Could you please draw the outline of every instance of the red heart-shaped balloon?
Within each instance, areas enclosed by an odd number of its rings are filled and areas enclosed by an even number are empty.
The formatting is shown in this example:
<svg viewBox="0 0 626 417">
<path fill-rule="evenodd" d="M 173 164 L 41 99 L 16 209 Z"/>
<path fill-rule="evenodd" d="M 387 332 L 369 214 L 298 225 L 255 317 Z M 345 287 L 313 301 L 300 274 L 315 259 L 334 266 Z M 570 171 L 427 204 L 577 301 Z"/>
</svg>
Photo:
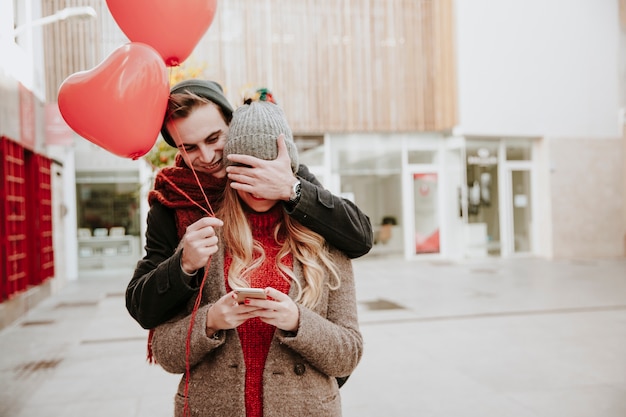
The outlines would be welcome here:
<svg viewBox="0 0 626 417">
<path fill-rule="evenodd" d="M 160 53 L 167 66 L 176 66 L 183 62 L 193 51 L 195 47 L 212 23 L 217 7 L 217 0 L 106 0 L 110 12 L 121 29 L 132 42 L 140 42 L 150 45 Z"/>
<path fill-rule="evenodd" d="M 59 89 L 58 104 L 61 114 L 67 123 L 76 133 L 95 144 L 119 156 L 136 159 L 145 154 L 153 147 L 158 136 L 166 109 L 169 95 L 169 85 L 167 69 L 159 54 L 150 46 L 139 43 L 129 43 L 114 50 L 105 60 L 92 70 L 75 73 L 64 80 Z"/>
</svg>

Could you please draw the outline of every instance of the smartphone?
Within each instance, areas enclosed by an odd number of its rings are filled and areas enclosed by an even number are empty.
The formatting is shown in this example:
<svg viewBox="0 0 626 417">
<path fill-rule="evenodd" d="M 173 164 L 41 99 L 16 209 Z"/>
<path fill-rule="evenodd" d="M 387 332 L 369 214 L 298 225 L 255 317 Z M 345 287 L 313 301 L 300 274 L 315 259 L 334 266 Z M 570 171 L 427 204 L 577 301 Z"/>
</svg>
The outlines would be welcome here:
<svg viewBox="0 0 626 417">
<path fill-rule="evenodd" d="M 265 289 L 259 288 L 235 288 L 233 289 L 237 296 L 237 301 L 239 304 L 243 304 L 246 298 L 266 299 Z"/>
</svg>

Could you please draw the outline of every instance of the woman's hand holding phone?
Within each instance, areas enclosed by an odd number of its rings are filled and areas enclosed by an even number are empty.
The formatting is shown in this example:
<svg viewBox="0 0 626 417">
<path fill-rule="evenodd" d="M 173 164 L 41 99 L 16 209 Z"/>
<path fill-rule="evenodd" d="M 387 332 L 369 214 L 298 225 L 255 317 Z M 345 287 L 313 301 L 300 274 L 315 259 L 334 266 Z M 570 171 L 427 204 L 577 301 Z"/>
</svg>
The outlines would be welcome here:
<svg viewBox="0 0 626 417">
<path fill-rule="evenodd" d="M 255 317 L 259 317 L 264 322 L 274 326 L 279 329 L 289 332 L 297 332 L 299 325 L 299 310 L 295 302 L 286 294 L 269 286 L 265 290 L 268 300 L 253 299 L 251 298 L 246 301 L 246 305 L 260 308 L 254 312 Z"/>
<path fill-rule="evenodd" d="M 265 294 L 265 289 L 259 288 L 235 288 L 234 291 L 237 296 L 237 302 L 240 304 L 244 304 L 246 299 L 250 298 L 259 299 L 267 299 L 266 292 Z"/>
<path fill-rule="evenodd" d="M 262 309 L 262 307 L 247 305 L 244 298 L 244 303 L 240 304 L 237 299 L 238 295 L 235 291 L 231 291 L 222 297 L 211 306 L 207 313 L 206 322 L 207 334 L 210 333 L 209 330 L 213 332 L 220 330 L 232 329 L 237 327 L 247 320 L 256 316 L 256 312 Z"/>
<path fill-rule="evenodd" d="M 299 325 L 299 309 L 293 300 L 287 295 L 271 287 L 265 289 L 253 288 L 238 288 L 221 297 L 218 301 L 211 306 L 207 313 L 206 323 L 207 335 L 212 334 L 220 330 L 236 328 L 250 318 L 258 317 L 264 322 L 284 331 L 297 332 Z"/>
</svg>

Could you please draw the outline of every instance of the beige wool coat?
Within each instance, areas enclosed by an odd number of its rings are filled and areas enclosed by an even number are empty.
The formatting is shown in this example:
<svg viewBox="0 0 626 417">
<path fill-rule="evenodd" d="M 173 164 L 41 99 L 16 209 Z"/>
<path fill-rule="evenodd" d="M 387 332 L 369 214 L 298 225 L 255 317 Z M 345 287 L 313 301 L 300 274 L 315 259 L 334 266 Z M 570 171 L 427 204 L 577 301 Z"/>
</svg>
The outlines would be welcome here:
<svg viewBox="0 0 626 417">
<path fill-rule="evenodd" d="M 355 287 L 351 261 L 339 251 L 332 249 L 331 254 L 338 266 L 341 282 L 340 289 L 331 290 L 325 284 L 322 300 L 313 310 L 298 304 L 300 315 L 299 329 L 296 334 L 277 330 L 272 340 L 263 375 L 264 417 L 341 417 L 341 404 L 339 391 L 335 377 L 346 376 L 352 373 L 362 357 L 363 341 L 358 325 Z M 196 315 L 191 336 L 190 362 L 189 405 L 192 416 L 213 417 L 245 417 L 244 387 L 245 369 L 242 347 L 236 329 L 221 331 L 211 338 L 207 337 L 205 329 L 207 312 L 211 304 L 226 294 L 223 252 L 222 248 L 211 260 L 202 303 Z M 186 340 L 191 318 L 189 314 L 156 327 L 152 347 L 155 359 L 167 372 L 183 374 L 175 399 L 175 416 L 182 416 L 184 403 Z M 302 266 L 294 260 L 294 271 L 297 276 L 302 276 Z M 290 296 L 294 297 L 297 286 L 291 285 Z"/>
</svg>

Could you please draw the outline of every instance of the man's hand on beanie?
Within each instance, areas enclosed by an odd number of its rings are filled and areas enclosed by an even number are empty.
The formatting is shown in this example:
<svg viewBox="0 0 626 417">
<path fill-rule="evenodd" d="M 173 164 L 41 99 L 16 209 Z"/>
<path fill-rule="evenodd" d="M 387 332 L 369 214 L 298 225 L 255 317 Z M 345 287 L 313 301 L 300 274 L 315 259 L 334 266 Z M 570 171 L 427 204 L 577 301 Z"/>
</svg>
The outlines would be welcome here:
<svg viewBox="0 0 626 417">
<path fill-rule="evenodd" d="M 281 134 L 277 139 L 278 155 L 275 160 L 264 160 L 249 155 L 233 154 L 228 155 L 229 160 L 238 165 L 232 165 L 227 167 L 228 178 L 232 181 L 230 186 L 235 189 L 251 193 L 257 197 L 272 200 L 276 200 L 289 201 L 291 195 L 295 177 L 292 171 L 291 160 L 285 142 L 284 135 Z"/>
</svg>

